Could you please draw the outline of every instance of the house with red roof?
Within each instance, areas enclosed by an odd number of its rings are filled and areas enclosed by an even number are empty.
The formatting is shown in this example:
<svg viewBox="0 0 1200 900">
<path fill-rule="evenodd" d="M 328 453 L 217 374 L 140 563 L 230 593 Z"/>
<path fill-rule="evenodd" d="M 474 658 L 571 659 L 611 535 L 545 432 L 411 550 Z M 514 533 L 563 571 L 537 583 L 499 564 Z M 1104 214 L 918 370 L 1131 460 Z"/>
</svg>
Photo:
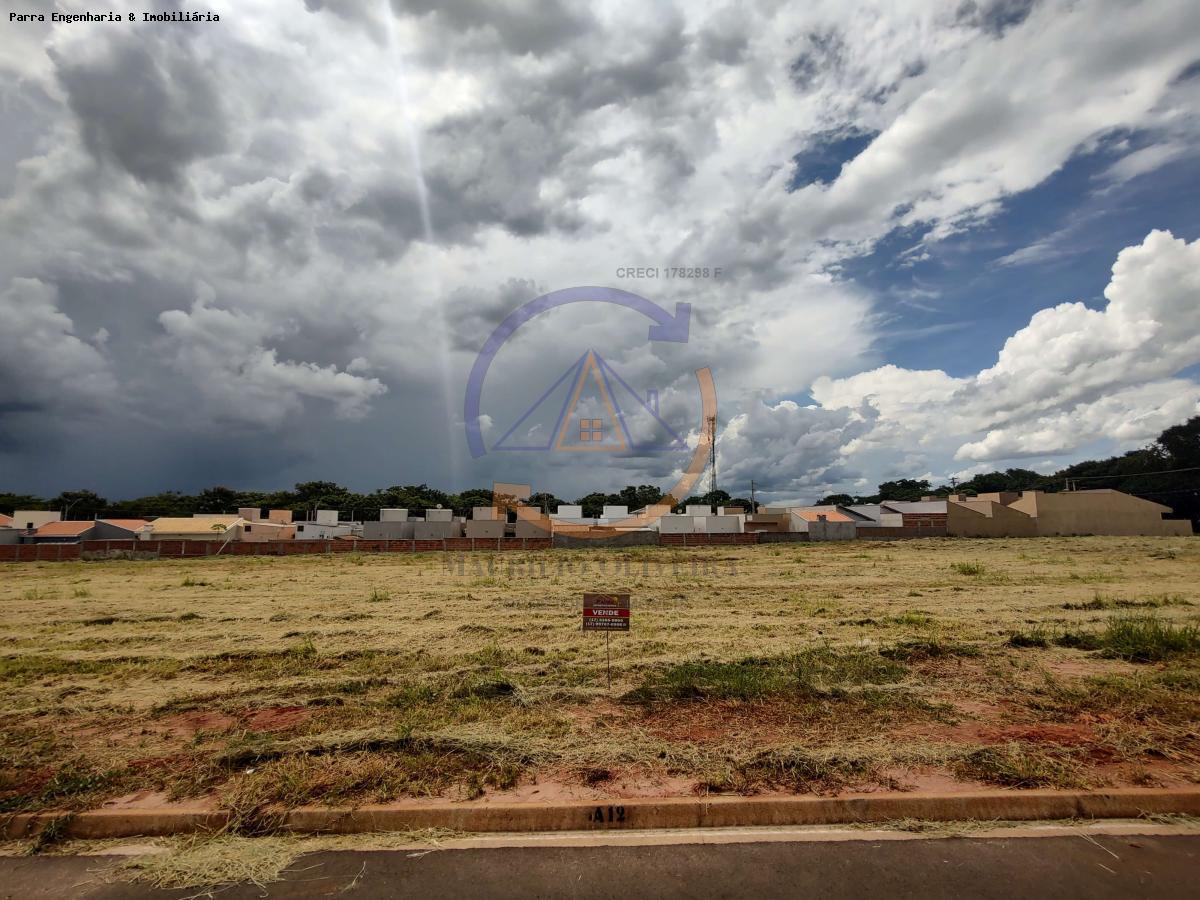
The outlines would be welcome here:
<svg viewBox="0 0 1200 900">
<path fill-rule="evenodd" d="M 21 537 L 21 542 L 37 544 L 48 543 L 74 543 L 84 540 L 90 539 L 94 532 L 96 523 L 92 520 L 60 521 L 46 522 L 34 530 L 25 532 Z"/>
<path fill-rule="evenodd" d="M 149 528 L 151 523 L 144 519 L 98 519 L 95 524 L 96 528 L 91 540 L 128 540 L 137 539 L 143 530 Z"/>
<path fill-rule="evenodd" d="M 0 545 L 16 544 L 20 543 L 20 530 L 14 526 L 14 521 L 12 517 L 4 514 L 0 514 Z"/>
</svg>

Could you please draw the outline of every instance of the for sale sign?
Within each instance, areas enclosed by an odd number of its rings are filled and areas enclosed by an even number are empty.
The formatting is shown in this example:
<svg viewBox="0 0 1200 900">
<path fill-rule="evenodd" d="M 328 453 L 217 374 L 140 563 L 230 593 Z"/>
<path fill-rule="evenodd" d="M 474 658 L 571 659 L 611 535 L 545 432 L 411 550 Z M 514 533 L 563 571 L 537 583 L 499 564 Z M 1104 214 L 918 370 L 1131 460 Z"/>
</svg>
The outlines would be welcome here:
<svg viewBox="0 0 1200 900">
<path fill-rule="evenodd" d="M 611 594 L 585 593 L 583 599 L 583 630 L 612 631 L 630 631 L 630 598 L 628 594 Z"/>
</svg>

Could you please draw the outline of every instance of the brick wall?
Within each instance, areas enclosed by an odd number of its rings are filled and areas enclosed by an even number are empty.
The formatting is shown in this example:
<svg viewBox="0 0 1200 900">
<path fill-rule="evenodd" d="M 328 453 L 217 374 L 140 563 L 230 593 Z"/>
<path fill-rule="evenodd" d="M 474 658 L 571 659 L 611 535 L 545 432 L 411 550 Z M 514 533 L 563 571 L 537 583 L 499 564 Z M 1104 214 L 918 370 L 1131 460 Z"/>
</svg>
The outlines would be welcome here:
<svg viewBox="0 0 1200 900">
<path fill-rule="evenodd" d="M 80 547 L 79 543 L 47 543 L 41 544 L 0 545 L 0 561 L 50 561 L 73 560 L 79 559 Z"/>
<path fill-rule="evenodd" d="M 946 536 L 947 532 L 946 527 L 919 526 L 911 527 L 881 527 L 859 528 L 856 537 L 861 540 L 883 540 L 940 537 Z"/>
<path fill-rule="evenodd" d="M 904 527 L 938 527 L 945 528 L 947 525 L 947 513 L 902 513 L 902 523 Z"/>
<path fill-rule="evenodd" d="M 499 551 L 550 550 L 554 544 L 551 537 L 490 539 L 452 538 L 428 540 L 331 540 L 260 542 L 165 540 L 93 540 L 75 543 L 0 545 L 0 562 L 78 560 L 84 554 L 89 557 L 102 558 L 111 554 L 135 554 L 139 558 L 191 558 L 224 555 L 300 555 L 357 552 L 381 553 L 446 551 Z M 661 534 L 656 537 L 662 546 L 725 546 L 757 543 L 759 536 L 754 533 L 738 534 Z M 911 529 L 879 529 L 879 531 L 907 532 Z M 922 534 L 932 533 L 930 529 L 922 529 Z"/>
</svg>

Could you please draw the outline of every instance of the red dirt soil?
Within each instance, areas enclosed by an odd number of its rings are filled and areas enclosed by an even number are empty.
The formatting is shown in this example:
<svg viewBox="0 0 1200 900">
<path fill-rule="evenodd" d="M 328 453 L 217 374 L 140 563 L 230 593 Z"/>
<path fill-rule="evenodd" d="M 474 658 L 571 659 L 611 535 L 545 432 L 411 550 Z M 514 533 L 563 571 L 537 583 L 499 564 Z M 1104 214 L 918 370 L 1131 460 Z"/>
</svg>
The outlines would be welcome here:
<svg viewBox="0 0 1200 900">
<path fill-rule="evenodd" d="M 306 722 L 313 714 L 313 709 L 304 706 L 293 705 L 239 710 L 233 714 L 223 712 L 198 710 L 180 713 L 163 720 L 172 736 L 190 738 L 200 731 L 221 732 L 237 727 L 241 727 L 253 731 L 279 731 Z"/>
</svg>

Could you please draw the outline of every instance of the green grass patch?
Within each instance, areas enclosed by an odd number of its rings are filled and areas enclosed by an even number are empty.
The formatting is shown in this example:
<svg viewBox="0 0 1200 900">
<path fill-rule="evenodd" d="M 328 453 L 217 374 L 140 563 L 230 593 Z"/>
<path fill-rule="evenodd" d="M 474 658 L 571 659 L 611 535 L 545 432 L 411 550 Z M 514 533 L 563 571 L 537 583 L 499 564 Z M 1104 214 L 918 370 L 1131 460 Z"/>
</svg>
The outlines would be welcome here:
<svg viewBox="0 0 1200 900">
<path fill-rule="evenodd" d="M 1062 631 L 1054 632 L 1040 626 L 1027 631 L 1020 631 L 1012 633 L 1006 642 L 1009 646 L 1017 648 L 1047 648 L 1053 645 L 1072 649 L 1093 650 L 1099 649 L 1101 645 L 1101 638 L 1093 633 L 1077 631 Z"/>
<path fill-rule="evenodd" d="M 985 566 L 979 563 L 971 562 L 953 562 L 950 567 L 953 572 L 960 575 L 977 577 L 986 574 L 987 570 Z"/>
<path fill-rule="evenodd" d="M 899 615 L 890 617 L 886 621 L 890 624 L 913 627 L 928 627 L 934 623 L 934 619 L 931 615 L 917 611 L 907 611 Z"/>
<path fill-rule="evenodd" d="M 876 760 L 869 756 L 851 753 L 817 752 L 804 748 L 782 748 L 761 752 L 747 761 L 720 766 L 704 774 L 699 781 L 701 788 L 714 792 L 754 793 L 765 788 L 784 789 L 799 793 L 836 791 L 852 781 L 860 781 L 872 778 L 879 769 Z"/>
<path fill-rule="evenodd" d="M 1130 600 L 1103 596 L 1097 592 L 1091 600 L 1079 603 L 1063 603 L 1062 608 L 1068 610 L 1097 611 L 1115 609 L 1159 608 L 1169 606 L 1191 606 L 1192 602 L 1179 595 L 1162 595 L 1139 600 Z"/>
<path fill-rule="evenodd" d="M 1190 727 L 1200 722 L 1200 672 L 1193 668 L 1169 668 L 1156 672 L 1139 672 L 1129 675 L 1092 675 L 1079 682 L 1065 683 L 1053 680 L 1035 692 L 1032 707 L 1041 712 L 1064 718 L 1099 715 L 1106 717 L 1117 716 L 1129 723 L 1154 723 Z"/>
<path fill-rule="evenodd" d="M 23 811 L 60 807 L 79 807 L 85 804 L 86 799 L 109 787 L 115 779 L 115 772 L 94 768 L 83 758 L 66 761 L 46 780 L 39 784 L 25 784 L 24 789 L 8 790 L 0 794 L 0 812 Z"/>
<path fill-rule="evenodd" d="M 1176 625 L 1151 616 L 1118 618 L 1110 621 L 1099 639 L 1106 654 L 1133 662 L 1156 662 L 1176 657 L 1200 655 L 1200 627 L 1194 624 Z"/>
<path fill-rule="evenodd" d="M 871 651 L 836 651 L 826 647 L 781 657 L 751 657 L 735 661 L 696 661 L 659 667 L 650 674 L 641 685 L 624 695 L 625 702 L 648 703 L 659 701 L 718 700 L 748 700 L 770 696 L 827 694 L 833 689 L 894 683 L 906 677 L 907 668 L 898 662 Z"/>
<path fill-rule="evenodd" d="M 981 649 L 975 645 L 935 640 L 901 641 L 891 647 L 880 650 L 880 656 L 900 662 L 912 662 L 930 659 L 950 657 L 977 657 L 981 655 Z"/>
<path fill-rule="evenodd" d="M 1007 641 L 1010 646 L 1022 648 L 1045 648 L 1051 645 L 1084 650 L 1100 650 L 1105 656 L 1141 663 L 1157 662 L 1180 657 L 1192 658 L 1200 655 L 1200 626 L 1193 624 L 1176 625 L 1153 616 L 1126 616 L 1110 619 L 1101 631 L 1062 631 L 1056 634 L 1040 627 L 1032 630 L 1012 633 Z"/>
<path fill-rule="evenodd" d="M 1044 748 L 1016 742 L 1003 745 L 979 748 L 964 755 L 954 763 L 953 770 L 958 777 L 1009 787 L 1026 788 L 1050 787 L 1055 788 L 1078 788 L 1087 786 L 1084 767 L 1065 750 Z"/>
<path fill-rule="evenodd" d="M 487 788 L 510 789 L 517 784 L 526 766 L 520 759 L 430 742 L 406 747 L 403 751 L 385 754 L 352 751 L 336 755 L 291 756 L 273 761 L 237 778 L 222 793 L 222 804 L 234 814 L 230 831 L 259 835 L 277 828 L 282 810 L 307 804 L 338 805 L 368 802 L 385 802 L 402 797 L 438 795 L 455 786 L 460 786 L 465 800 L 480 796 Z"/>
</svg>

